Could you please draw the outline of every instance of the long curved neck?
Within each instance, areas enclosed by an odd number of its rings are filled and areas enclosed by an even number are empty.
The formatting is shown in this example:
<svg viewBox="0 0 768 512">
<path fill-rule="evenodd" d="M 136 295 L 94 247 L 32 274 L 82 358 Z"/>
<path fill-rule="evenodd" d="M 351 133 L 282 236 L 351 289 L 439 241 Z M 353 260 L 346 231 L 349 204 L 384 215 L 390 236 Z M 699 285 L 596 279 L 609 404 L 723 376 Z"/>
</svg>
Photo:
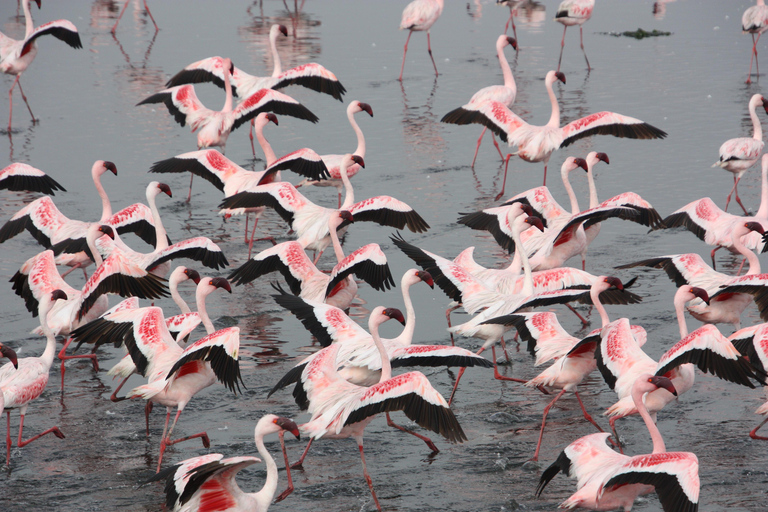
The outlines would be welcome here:
<svg viewBox="0 0 768 512">
<path fill-rule="evenodd" d="M 255 443 L 259 454 L 266 466 L 267 474 L 265 484 L 259 492 L 250 494 L 261 506 L 255 510 L 266 510 L 273 498 L 277 489 L 278 479 L 278 471 L 276 463 L 271 455 L 266 448 L 263 441 L 263 434 L 257 432 L 255 436 Z"/>
<path fill-rule="evenodd" d="M 743 235 L 735 233 L 732 236 L 732 240 L 733 248 L 745 257 L 750 265 L 745 275 L 751 275 L 760 273 L 760 264 L 759 259 L 756 254 L 742 243 L 741 238 Z"/>
<path fill-rule="evenodd" d="M 507 268 L 507 271 L 517 274 L 520 274 L 522 271 L 522 262 L 521 255 L 522 251 L 518 251 L 516 250 L 511 263 Z"/>
<path fill-rule="evenodd" d="M 266 163 L 267 167 L 271 166 L 277 159 L 276 155 L 273 150 L 270 143 L 268 142 L 263 133 L 263 126 L 257 125 L 256 124 L 255 128 L 257 139 L 265 155 Z"/>
<path fill-rule="evenodd" d="M 570 201 L 571 212 L 573 216 L 580 213 L 578 202 L 576 195 L 570 183 L 569 178 L 569 171 L 565 170 L 561 171 L 563 183 Z"/>
<path fill-rule="evenodd" d="M 591 300 L 594 306 L 598 312 L 600 316 L 601 320 L 601 327 L 604 328 L 610 323 L 609 317 L 605 308 L 600 301 L 599 298 L 600 291 L 594 287 L 591 287 L 590 294 Z"/>
<path fill-rule="evenodd" d="M 679 329 L 681 339 L 685 338 L 688 334 L 688 330 L 686 320 L 684 314 L 684 309 L 685 299 L 675 296 L 674 301 L 674 305 L 676 313 Z"/>
<path fill-rule="evenodd" d="M 215 333 L 215 328 L 207 312 L 206 303 L 206 297 L 210 292 L 202 291 L 199 287 L 196 296 L 196 304 L 200 318 L 206 330 L 207 334 Z"/>
<path fill-rule="evenodd" d="M 221 112 L 231 112 L 233 105 L 233 94 L 231 86 L 231 75 L 229 70 L 224 70 L 224 85 L 226 96 L 224 107 L 222 108 Z"/>
<path fill-rule="evenodd" d="M 338 226 L 334 223 L 329 223 L 329 233 L 332 243 L 335 255 L 337 259 L 337 263 L 340 263 L 345 257 L 342 246 L 341 246 L 337 231 Z"/>
<path fill-rule="evenodd" d="M 753 134 L 753 139 L 760 141 L 763 139 L 761 123 L 756 112 L 756 104 L 750 103 L 749 110 L 750 117 L 752 121 L 754 133 Z"/>
<path fill-rule="evenodd" d="M 100 253 L 97 248 L 96 244 L 96 240 L 100 237 L 100 233 L 93 235 L 89 233 L 86 238 L 86 242 L 88 247 L 92 254 L 95 265 L 97 268 L 102 265 L 103 259 Z"/>
<path fill-rule="evenodd" d="M 596 208 L 599 204 L 594 177 L 593 170 L 593 164 L 588 162 L 588 173 L 589 201 L 589 208 Z"/>
<path fill-rule="evenodd" d="M 534 290 L 532 273 L 528 257 L 521 242 L 519 229 L 512 229 L 513 240 L 515 241 L 516 253 L 519 252 L 524 274 L 524 279 L 521 294 L 526 297 L 532 295 Z"/>
<path fill-rule="evenodd" d="M 147 196 L 147 200 L 149 204 L 155 226 L 156 237 L 155 252 L 165 249 L 169 246 L 168 242 L 167 233 L 160 217 L 159 211 L 156 205 L 156 195 L 148 194 Z"/>
<path fill-rule="evenodd" d="M 389 359 L 389 356 L 379 336 L 378 330 L 379 322 L 371 322 L 369 327 L 373 340 L 379 352 L 381 360 L 381 374 L 379 382 L 383 382 L 392 378 L 392 372 L 391 363 Z"/>
<path fill-rule="evenodd" d="M 350 180 L 347 173 L 347 167 L 343 162 L 340 166 L 340 175 L 345 191 L 345 195 L 344 200 L 341 207 L 342 210 L 347 209 L 354 203 L 354 191 Z"/>
<path fill-rule="evenodd" d="M 46 338 L 46 347 L 41 357 L 42 362 L 48 370 L 52 365 L 56 349 L 56 344 L 55 337 L 48 324 L 49 311 L 53 308 L 50 306 L 43 311 L 42 311 L 40 315 L 42 332 Z"/>
<path fill-rule="evenodd" d="M 556 128 L 560 128 L 560 112 L 559 105 L 554 93 L 553 88 L 553 82 L 547 81 L 546 80 L 545 84 L 551 103 L 551 116 L 549 121 L 547 124 L 548 127 Z"/>
<path fill-rule="evenodd" d="M 276 43 L 279 31 L 275 30 L 270 32 L 270 44 L 274 65 L 273 70 L 272 77 L 276 77 L 281 74 L 282 71 L 281 60 L 277 50 Z"/>
<path fill-rule="evenodd" d="M 357 139 L 357 147 L 354 152 L 354 154 L 364 158 L 366 150 L 366 144 L 364 136 L 362 131 L 354 118 L 354 114 L 351 109 L 348 109 L 347 114 L 348 119 L 350 124 L 355 132 Z"/>
<path fill-rule="evenodd" d="M 401 281 L 401 287 L 406 314 L 406 322 L 402 332 L 397 338 L 409 345 L 411 344 L 415 330 L 415 324 L 416 320 L 415 311 L 410 294 L 410 289 L 412 282 L 406 274 Z"/>
<path fill-rule="evenodd" d="M 23 7 L 23 11 L 25 15 L 25 39 L 30 36 L 34 29 L 34 23 L 31 15 L 30 8 L 30 4 L 31 0 L 22 0 Z"/>
<path fill-rule="evenodd" d="M 636 407 L 639 413 L 642 417 L 650 434 L 653 445 L 653 452 L 654 454 L 666 452 L 665 444 L 660 432 L 654 421 L 648 411 L 643 400 L 643 396 L 645 393 L 637 389 L 633 389 L 632 396 Z"/>
<path fill-rule="evenodd" d="M 763 165 L 761 171 L 762 175 L 761 184 L 761 198 L 760 205 L 755 217 L 762 219 L 768 218 L 768 165 Z"/>
<path fill-rule="evenodd" d="M 172 280 L 169 284 L 172 299 L 179 308 L 182 314 L 186 314 L 191 313 L 191 309 L 181 296 L 178 290 L 178 284 L 179 284 L 177 280 Z"/>
<path fill-rule="evenodd" d="M 506 87 L 516 92 L 516 83 L 513 76 L 511 69 L 507 60 L 504 54 L 504 45 L 498 43 L 497 48 L 497 54 L 499 59 L 505 86 Z"/>
<path fill-rule="evenodd" d="M 107 194 L 101 182 L 101 176 L 94 172 L 93 175 L 93 179 L 95 187 L 101 199 L 102 205 L 102 214 L 99 222 L 102 223 L 106 222 L 107 219 L 112 216 L 112 210 L 111 203 Z"/>
</svg>

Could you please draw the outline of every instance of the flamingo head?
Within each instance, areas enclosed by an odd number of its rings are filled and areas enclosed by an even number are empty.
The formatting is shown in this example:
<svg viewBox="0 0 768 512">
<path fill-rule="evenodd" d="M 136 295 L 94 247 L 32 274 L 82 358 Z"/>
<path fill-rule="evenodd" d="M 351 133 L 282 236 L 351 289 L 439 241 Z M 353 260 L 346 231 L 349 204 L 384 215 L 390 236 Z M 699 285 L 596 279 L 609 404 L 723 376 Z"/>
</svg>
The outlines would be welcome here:
<svg viewBox="0 0 768 512">
<path fill-rule="evenodd" d="M 583 170 L 588 171 L 588 165 L 585 159 L 581 158 L 574 158 L 573 162 L 574 166 L 581 167 Z"/>
<path fill-rule="evenodd" d="M 614 287 L 620 291 L 624 290 L 624 286 L 620 279 L 617 278 L 617 277 L 608 276 L 604 277 L 603 282 L 609 285 L 609 288 Z"/>
<path fill-rule="evenodd" d="M 373 117 L 373 112 L 372 108 L 368 103 L 360 102 L 358 100 L 357 105 L 361 113 L 363 111 L 368 113 L 370 117 Z"/>
<path fill-rule="evenodd" d="M 426 271 L 418 270 L 417 270 L 415 275 L 423 282 L 427 284 L 430 288 L 434 289 L 434 282 L 432 277 L 430 273 Z"/>
<path fill-rule="evenodd" d="M 10 360 L 14 367 L 14 368 L 18 369 L 18 360 L 16 352 L 12 349 L 0 343 L 0 356 L 4 357 Z"/>
<path fill-rule="evenodd" d="M 395 308 L 385 308 L 382 313 L 382 315 L 390 319 L 394 319 L 398 321 L 403 325 L 405 325 L 405 321 L 404 317 L 402 313 L 399 309 Z"/>
<path fill-rule="evenodd" d="M 671 393 L 675 396 L 678 396 L 675 388 L 672 382 L 669 378 L 662 376 L 652 376 L 647 378 L 647 382 L 659 388 L 663 388 Z"/>
<path fill-rule="evenodd" d="M 506 36 L 506 43 L 511 46 L 512 46 L 517 52 L 518 48 L 517 42 L 515 38 L 510 36 Z"/>
<path fill-rule="evenodd" d="M 266 113 L 266 116 L 265 116 L 268 122 L 271 122 L 275 124 L 275 125 L 279 125 L 277 116 L 275 114 L 271 113 Z"/>
<path fill-rule="evenodd" d="M 339 213 L 339 217 L 344 221 L 350 222 L 354 222 L 354 219 L 352 213 L 346 210 L 341 210 Z"/>
<path fill-rule="evenodd" d="M 57 289 L 52 292 L 51 291 L 51 296 L 50 298 L 51 302 L 55 302 L 57 300 L 67 300 L 68 297 L 64 291 L 60 289 Z"/>
<path fill-rule="evenodd" d="M 208 284 L 215 288 L 220 288 L 225 290 L 230 293 L 232 293 L 231 286 L 227 279 L 220 277 L 211 278 Z"/>
<path fill-rule="evenodd" d="M 193 280 L 194 284 L 199 284 L 201 278 L 199 274 L 196 270 L 195 270 L 187 268 L 183 271 L 183 274 L 187 276 L 187 279 Z"/>
<path fill-rule="evenodd" d="M 117 175 L 117 169 L 114 163 L 110 161 L 103 161 L 103 167 L 105 170 L 105 172 L 108 171 L 112 172 L 116 177 Z"/>
<path fill-rule="evenodd" d="M 41 9 L 41 0 L 34 0 L 38 7 L 38 9 Z"/>
<path fill-rule="evenodd" d="M 538 229 L 543 232 L 544 230 L 544 226 L 542 220 L 538 217 L 534 215 L 530 215 L 525 219 L 525 223 L 537 228 Z"/>
<path fill-rule="evenodd" d="M 156 187 L 160 190 L 159 191 L 164 193 L 170 197 L 172 197 L 172 193 L 170 187 L 166 184 L 162 183 L 158 183 Z"/>
<path fill-rule="evenodd" d="M 689 290 L 690 293 L 696 297 L 701 299 L 703 301 L 708 305 L 710 304 L 710 299 L 707 291 L 699 287 L 695 287 L 691 286 Z"/>
<path fill-rule="evenodd" d="M 566 84 L 566 80 L 565 76 L 562 72 L 558 71 L 554 75 L 556 79 L 560 81 L 564 84 Z"/>
<path fill-rule="evenodd" d="M 279 26 L 278 24 L 278 29 L 283 35 L 287 37 L 288 35 L 288 31 L 286 26 L 281 24 Z"/>
<path fill-rule="evenodd" d="M 605 164 L 610 164 L 608 155 L 606 153 L 602 152 L 598 152 L 595 156 L 597 160 L 607 163 Z"/>
<path fill-rule="evenodd" d="M 761 96 L 762 101 L 762 105 L 766 113 L 768 113 L 768 99 L 765 98 Z"/>
<path fill-rule="evenodd" d="M 279 427 L 284 431 L 287 431 L 291 433 L 298 439 L 300 439 L 300 433 L 297 425 L 294 421 L 284 417 L 276 417 L 272 422 Z"/>
<path fill-rule="evenodd" d="M 765 230 L 759 222 L 752 221 L 744 223 L 744 227 L 751 231 L 757 232 L 761 234 L 765 234 Z"/>
<path fill-rule="evenodd" d="M 105 235 L 114 240 L 115 236 L 114 230 L 113 230 L 111 226 L 107 225 L 101 225 L 98 227 L 98 231 Z"/>
<path fill-rule="evenodd" d="M 356 155 L 352 155 L 351 157 L 351 161 L 359 165 L 363 168 L 365 168 L 365 164 L 364 159 L 360 156 Z"/>
</svg>

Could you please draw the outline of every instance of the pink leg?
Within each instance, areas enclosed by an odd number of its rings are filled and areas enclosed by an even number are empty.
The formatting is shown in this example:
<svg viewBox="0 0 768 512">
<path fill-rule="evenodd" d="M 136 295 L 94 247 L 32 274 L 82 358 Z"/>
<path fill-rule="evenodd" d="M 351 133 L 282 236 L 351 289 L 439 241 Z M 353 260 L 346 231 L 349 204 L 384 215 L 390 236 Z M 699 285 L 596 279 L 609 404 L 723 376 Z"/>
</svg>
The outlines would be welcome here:
<svg viewBox="0 0 768 512">
<path fill-rule="evenodd" d="M 120 13 L 114 25 L 111 30 L 111 34 L 115 34 L 117 26 L 125 11 L 128 5 L 129 1 L 130 0 L 126 0 Z"/>
<path fill-rule="evenodd" d="M 191 174 L 190 181 L 188 196 L 186 201 L 188 204 L 191 200 L 191 197 L 192 185 L 194 177 L 194 174 Z"/>
<path fill-rule="evenodd" d="M 287 487 L 274 501 L 274 503 L 280 502 L 293 492 L 294 487 L 290 470 L 290 466 L 284 442 L 284 431 L 277 432 L 278 433 L 284 458 L 286 470 L 286 475 L 288 482 Z"/>
<path fill-rule="evenodd" d="M 122 380 L 111 396 L 110 395 L 110 400 L 113 402 L 117 402 L 122 401 L 126 399 L 126 397 L 118 397 L 117 394 L 130 377 L 130 375 Z M 150 403 L 152 402 L 147 402 Z"/>
<path fill-rule="evenodd" d="M 400 81 L 402 81 L 402 77 L 403 73 L 405 60 L 409 41 L 412 34 L 412 30 L 411 32 L 410 30 L 404 47 L 403 60 L 401 66 L 401 70 L 400 75 L 398 79 Z"/>
<path fill-rule="evenodd" d="M 747 210 L 744 206 L 739 197 L 737 187 L 738 181 L 740 181 L 740 177 L 736 180 L 736 184 L 734 187 L 735 194 L 735 198 L 737 202 L 742 208 L 745 215 L 749 215 L 748 211 Z"/>
<path fill-rule="evenodd" d="M 17 444 L 18 447 L 22 447 L 27 445 L 43 436 L 47 434 L 52 433 L 57 437 L 61 439 L 65 438 L 64 434 L 55 426 L 41 433 L 26 440 L 22 440 L 23 427 L 25 415 L 21 415 L 20 422 Z"/>
<path fill-rule="evenodd" d="M 574 392 L 577 399 L 581 408 L 585 419 L 592 424 L 601 432 L 603 432 L 603 430 L 595 421 L 592 417 L 587 411 L 578 393 L 579 392 Z"/>
<path fill-rule="evenodd" d="M 756 51 L 756 41 L 755 36 L 756 35 L 752 34 L 753 43 L 753 47 L 750 56 L 750 65 L 746 82 L 746 84 L 750 84 L 751 82 L 751 70 L 753 59 L 755 55 Z"/>
<path fill-rule="evenodd" d="M 169 431 L 163 438 L 161 442 L 160 453 L 156 472 L 160 471 L 162 461 L 164 452 L 167 447 L 182 442 L 197 438 L 201 438 L 204 448 L 210 448 L 210 441 L 206 432 L 202 432 L 182 438 L 171 440 L 170 436 L 173 431 L 176 424 L 181 413 L 181 410 L 178 410 L 173 423 Z M 167 420 L 166 425 L 167 427 Z"/>
<path fill-rule="evenodd" d="M 7 453 L 6 466 L 10 465 L 11 450 L 12 444 L 10 429 L 10 410 L 6 411 L 7 417 L 7 426 L 6 445 Z"/>
<path fill-rule="evenodd" d="M 502 348 L 504 352 L 507 363 L 511 363 L 510 358 L 507 351 L 505 342 L 503 336 L 500 340 L 500 343 Z"/>
<path fill-rule="evenodd" d="M 504 161 L 505 158 L 495 138 L 495 136 L 493 132 L 491 132 L 492 138 L 493 143 L 497 150 L 501 159 L 501 161 Z"/>
<path fill-rule="evenodd" d="M 367 470 L 364 454 L 362 437 L 356 440 L 357 441 L 362 463 L 364 476 L 371 492 L 374 502 L 378 510 L 381 511 L 382 509 L 380 505 L 374 489 L 373 487 L 372 480 Z"/>
<path fill-rule="evenodd" d="M 458 374 L 448 402 L 449 406 L 451 405 L 453 399 L 458 387 L 461 378 L 466 370 L 466 367 L 462 367 Z M 480 355 L 485 349 L 485 347 L 481 347 L 476 354 Z"/>
<path fill-rule="evenodd" d="M 531 461 L 537 461 L 540 448 L 543 439 L 543 435 L 545 427 L 547 415 L 552 406 L 562 397 L 565 392 L 563 388 L 555 397 L 545 408 L 543 412 L 542 426 L 541 427 L 537 445 L 534 455 Z"/>
<path fill-rule="evenodd" d="M 81 264 L 79 263 L 70 268 L 69 270 L 65 271 L 65 273 L 61 274 L 62 279 L 63 278 L 70 274 L 72 271 L 78 268 L 82 268 Z"/>
<path fill-rule="evenodd" d="M 547 170 L 548 165 L 548 161 L 545 162 L 544 175 L 543 182 L 543 186 L 546 186 Z"/>
<path fill-rule="evenodd" d="M 752 439 L 761 440 L 768 440 L 768 437 L 759 436 L 758 437 L 757 432 L 767 421 L 768 423 L 768 418 L 766 418 L 755 428 L 751 431 L 750 431 L 749 435 Z"/>
<path fill-rule="evenodd" d="M 256 156 L 255 153 L 254 139 L 253 132 L 255 121 L 252 119 L 250 123 L 249 134 L 252 151 L 254 157 Z"/>
<path fill-rule="evenodd" d="M 564 46 L 564 42 L 565 34 L 568 26 L 564 26 L 564 30 L 561 42 L 561 49 L 560 56 L 559 58 L 557 72 L 558 70 L 559 73 L 561 64 Z"/>
<path fill-rule="evenodd" d="M 738 182 L 740 179 L 740 175 L 735 174 L 733 175 L 734 183 L 733 188 L 732 188 L 727 197 L 725 208 L 724 210 L 727 211 L 728 206 L 732 196 L 737 187 Z"/>
<path fill-rule="evenodd" d="M 9 115 L 8 128 L 9 136 L 11 132 L 12 112 L 12 92 L 19 80 L 19 75 L 17 75 L 11 88 L 9 91 Z"/>
<path fill-rule="evenodd" d="M 73 338 L 68 338 L 64 345 L 58 354 L 58 358 L 62 361 L 61 364 L 61 386 L 62 392 L 64 387 L 65 365 L 65 361 L 71 359 L 79 359 L 83 358 L 91 359 L 94 371 L 99 372 L 99 367 L 98 362 L 96 354 L 85 354 L 66 356 L 65 354 L 66 350 L 71 343 Z"/>
<path fill-rule="evenodd" d="M 512 25 L 514 38 L 517 39 L 515 23 L 514 22 L 514 17 L 513 13 L 514 11 L 511 7 L 510 10 L 510 15 L 505 25 L 505 29 L 504 33 L 506 34 L 507 31 L 510 24 Z"/>
<path fill-rule="evenodd" d="M 482 132 L 477 141 L 476 149 L 473 158 L 472 162 L 471 167 L 474 168 L 476 160 L 478 154 L 482 139 L 485 133 L 486 133 L 487 127 L 484 127 Z"/>
<path fill-rule="evenodd" d="M 567 307 L 579 318 L 582 323 L 583 326 L 585 327 L 589 325 L 589 322 L 573 308 L 570 304 L 566 304 L 566 308 Z"/>
<path fill-rule="evenodd" d="M 754 47 L 754 53 L 756 69 L 756 75 L 759 80 L 759 64 L 757 46 L 756 46 L 759 42 L 760 37 L 762 33 L 759 33 L 756 40 Z"/>
<path fill-rule="evenodd" d="M 447 324 L 450 329 L 451 325 L 450 313 L 460 307 L 461 306 L 457 305 L 446 310 L 446 314 Z M 452 332 L 449 332 L 452 345 L 452 346 L 456 346 L 455 345 L 454 337 Z"/>
<path fill-rule="evenodd" d="M 438 73 L 431 49 L 430 34 L 428 29 L 427 31 L 428 52 L 432 61 L 435 72 L 435 75 L 438 76 Z"/>
<path fill-rule="evenodd" d="M 148 438 L 150 436 L 149 427 L 149 416 L 153 408 L 153 402 L 148 401 L 145 405 L 145 416 L 146 434 Z M 170 415 L 170 409 L 167 414 L 165 428 L 167 428 L 168 422 Z"/>
<path fill-rule="evenodd" d="M 148 1 L 144 0 L 143 3 L 146 11 L 151 20 L 152 21 L 155 28 L 156 32 L 160 29 L 159 28 L 156 23 L 148 7 L 147 2 Z"/>
<path fill-rule="evenodd" d="M 609 423 L 613 434 L 620 451 L 623 455 L 623 448 L 622 446 L 615 428 L 615 422 L 623 416 L 616 416 L 611 418 L 610 417 Z"/>
<path fill-rule="evenodd" d="M 387 412 L 386 415 L 387 421 L 387 425 L 395 428 L 412 435 L 420 439 L 425 442 L 430 450 L 432 450 L 432 453 L 438 453 L 439 450 L 430 438 L 421 435 L 417 433 L 407 429 L 393 422 L 390 417 L 389 412 Z"/>
<path fill-rule="evenodd" d="M 494 365 L 494 378 L 497 380 L 510 381 L 522 383 L 528 382 L 523 379 L 514 378 L 503 376 L 499 373 L 497 363 L 496 364 L 495 343 L 492 347 L 492 353 Z"/>
<path fill-rule="evenodd" d="M 313 261 L 313 264 L 316 265 L 322 255 L 324 251 L 325 250 L 321 250 L 316 256 Z"/>
<path fill-rule="evenodd" d="M 303 468 L 303 462 L 312 444 L 314 439 L 310 438 L 308 442 L 306 447 L 298 461 L 290 465 L 291 470 L 292 469 L 298 469 Z"/>
<path fill-rule="evenodd" d="M 509 161 L 510 159 L 513 155 L 511 154 L 506 155 L 505 164 L 504 176 L 501 190 L 497 196 L 495 197 L 495 201 L 499 200 L 503 197 L 504 193 L 507 174 Z"/>
<path fill-rule="evenodd" d="M 740 276 L 743 269 L 743 267 L 746 261 L 747 261 L 746 258 L 743 258 L 737 273 L 737 276 Z"/>
<path fill-rule="evenodd" d="M 583 26 L 580 26 L 580 36 L 581 48 L 584 54 L 586 63 L 588 67 L 588 71 L 591 71 L 591 67 L 588 60 L 584 47 L 583 42 Z"/>
<path fill-rule="evenodd" d="M 337 208 L 340 209 L 341 209 L 342 201 L 342 194 L 340 190 L 339 189 L 338 196 L 338 204 Z"/>
<path fill-rule="evenodd" d="M 22 98 L 24 101 L 32 118 L 32 120 L 33 124 L 37 122 L 38 122 L 31 110 L 31 108 L 25 95 L 22 86 L 20 82 L 20 75 L 21 74 L 17 75 L 16 80 L 18 84 Z"/>
<path fill-rule="evenodd" d="M 246 213 L 245 231 L 244 234 L 244 243 L 248 244 L 250 241 L 248 235 L 248 227 L 250 215 L 247 211 Z M 257 217 L 255 224 L 259 223 L 258 222 L 258 219 Z M 253 236 L 254 235 L 251 235 L 251 240 Z M 255 230 L 255 226 L 254 224 L 254 228 Z"/>
<path fill-rule="evenodd" d="M 711 254 L 712 268 L 716 270 L 716 266 L 715 255 L 716 251 L 720 249 L 722 247 L 720 246 L 716 246 L 711 252 Z"/>
</svg>

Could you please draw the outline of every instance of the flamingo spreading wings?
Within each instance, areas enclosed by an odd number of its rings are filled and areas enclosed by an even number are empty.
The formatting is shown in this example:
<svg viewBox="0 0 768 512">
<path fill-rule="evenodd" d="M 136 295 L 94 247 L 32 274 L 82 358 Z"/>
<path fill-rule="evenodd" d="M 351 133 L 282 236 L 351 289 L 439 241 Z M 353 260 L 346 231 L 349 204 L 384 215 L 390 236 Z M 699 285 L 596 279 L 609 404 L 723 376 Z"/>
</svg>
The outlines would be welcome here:
<svg viewBox="0 0 768 512">
<path fill-rule="evenodd" d="M 66 191 L 66 189 L 53 179 L 42 171 L 27 164 L 21 163 L 14 163 L 0 170 L 0 189 L 14 191 L 25 191 L 38 192 L 50 195 L 55 195 L 55 191 Z"/>
<path fill-rule="evenodd" d="M 273 56 L 274 68 L 272 76 L 268 77 L 259 77 L 251 75 L 236 67 L 232 68 L 232 87 L 234 95 L 245 98 L 262 89 L 279 89 L 292 85 L 299 85 L 313 90 L 320 93 L 328 94 L 339 101 L 343 101 L 342 96 L 347 91 L 334 74 L 321 65 L 316 63 L 304 64 L 282 72 L 281 62 L 276 47 L 276 39 L 280 33 L 287 37 L 287 29 L 284 25 L 274 24 L 270 27 L 269 38 Z M 167 82 L 166 87 L 171 87 L 191 83 L 212 82 L 220 87 L 224 88 L 224 60 L 220 57 L 210 57 L 191 64 L 175 75 Z"/>
<path fill-rule="evenodd" d="M 730 336 L 729 339 L 737 350 L 746 357 L 757 370 L 764 373 L 768 370 L 768 324 L 759 324 L 738 331 Z M 756 414 L 760 414 L 767 417 L 756 427 L 750 431 L 750 437 L 754 439 L 763 440 L 768 440 L 768 437 L 761 436 L 757 435 L 757 431 L 768 422 L 768 401 L 755 411 Z M 768 387 L 763 388 L 768 392 Z"/>
</svg>

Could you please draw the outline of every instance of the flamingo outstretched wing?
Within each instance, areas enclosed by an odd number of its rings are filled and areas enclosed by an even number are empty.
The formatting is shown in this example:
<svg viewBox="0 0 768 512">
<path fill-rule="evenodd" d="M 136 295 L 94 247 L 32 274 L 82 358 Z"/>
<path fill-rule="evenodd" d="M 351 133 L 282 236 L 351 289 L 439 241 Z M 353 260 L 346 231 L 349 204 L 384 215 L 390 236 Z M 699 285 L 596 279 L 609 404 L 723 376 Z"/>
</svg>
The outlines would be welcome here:
<svg viewBox="0 0 768 512">
<path fill-rule="evenodd" d="M 415 210 L 405 203 L 390 196 L 375 196 L 353 204 L 348 210 L 353 216 L 355 222 L 374 222 L 381 225 L 402 229 L 407 226 L 410 231 L 419 233 L 427 231 L 430 227 L 427 223 Z M 339 228 L 349 225 L 349 221 L 343 221 Z"/>
<path fill-rule="evenodd" d="M 169 379 L 185 365 L 194 361 L 205 361 L 209 362 L 214 373 L 219 381 L 236 394 L 240 392 L 240 383 L 245 387 L 240 373 L 239 360 L 240 329 L 236 327 L 230 327 L 214 332 L 187 346 L 168 372 L 165 378 Z"/>
<path fill-rule="evenodd" d="M 603 111 L 572 121 L 561 128 L 563 140 L 559 147 L 566 147 L 579 139 L 593 135 L 610 135 L 621 138 L 646 139 L 662 139 L 666 137 L 667 133 L 641 120 L 611 112 Z"/>
<path fill-rule="evenodd" d="M 235 129 L 254 118 L 261 112 L 271 112 L 278 115 L 286 115 L 309 121 L 315 123 L 319 121 L 319 118 L 293 98 L 280 92 L 270 89 L 260 89 L 245 99 L 233 109 L 234 121 L 232 129 Z"/>
<path fill-rule="evenodd" d="M 21 51 L 20 56 L 25 55 L 29 50 L 32 44 L 38 37 L 49 34 L 64 42 L 73 48 L 78 49 L 82 48 L 82 44 L 77 29 L 73 23 L 67 20 L 61 19 L 46 23 L 35 28 L 29 36 L 24 41 Z"/>
<path fill-rule="evenodd" d="M 326 291 L 326 296 L 331 294 L 332 290 L 350 274 L 354 274 L 375 289 L 381 292 L 395 285 L 386 257 L 378 244 L 373 243 L 365 245 L 347 256 L 333 268 Z"/>
<path fill-rule="evenodd" d="M 302 288 L 302 283 L 306 282 L 313 278 L 328 278 L 316 268 L 300 244 L 295 241 L 288 241 L 269 248 L 255 255 L 249 260 L 231 273 L 227 279 L 238 285 L 245 284 L 274 271 L 279 271 L 285 279 L 294 295 L 300 295 Z"/>
<path fill-rule="evenodd" d="M 339 101 L 343 101 L 342 97 L 346 90 L 333 73 L 320 64 L 314 63 L 309 63 L 295 67 L 283 72 L 277 76 L 271 78 L 275 82 L 269 86 L 273 89 L 279 89 L 292 85 L 299 85 L 313 90 L 320 93 L 328 94 Z"/>
<path fill-rule="evenodd" d="M 42 171 L 27 164 L 21 163 L 14 163 L 0 170 L 0 189 L 15 191 L 27 191 L 38 192 L 50 195 L 55 195 L 56 190 L 67 191 L 59 183 Z"/>
<path fill-rule="evenodd" d="M 148 97 L 137 104 L 138 105 L 161 103 L 165 104 L 169 111 L 174 117 L 174 118 L 182 127 L 192 122 L 191 115 L 205 117 L 206 112 L 211 116 L 215 113 L 203 105 L 196 95 L 194 86 L 190 85 L 184 85 L 163 90 Z"/>
<path fill-rule="evenodd" d="M 219 246 L 206 237 L 193 237 L 173 244 L 157 253 L 152 261 L 145 268 L 150 271 L 164 262 L 181 258 L 187 258 L 198 261 L 207 267 L 212 268 L 217 270 L 229 265 L 228 260 Z"/>
</svg>

